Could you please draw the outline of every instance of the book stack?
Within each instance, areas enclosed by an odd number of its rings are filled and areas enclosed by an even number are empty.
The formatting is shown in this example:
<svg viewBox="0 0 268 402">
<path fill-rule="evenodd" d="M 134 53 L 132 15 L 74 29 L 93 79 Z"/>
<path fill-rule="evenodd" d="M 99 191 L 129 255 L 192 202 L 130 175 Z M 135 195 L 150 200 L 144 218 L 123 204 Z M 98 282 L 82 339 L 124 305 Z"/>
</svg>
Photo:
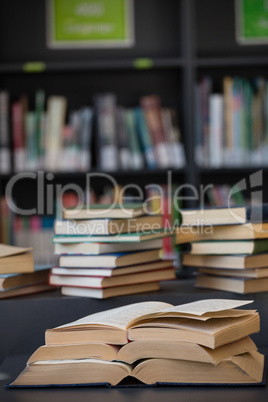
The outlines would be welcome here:
<svg viewBox="0 0 268 402">
<path fill-rule="evenodd" d="M 24 248 L 0 244 L 0 299 L 41 292 L 53 289 L 48 283 L 49 270 L 44 267 L 35 268 L 31 248 Z"/>
<path fill-rule="evenodd" d="M 237 308 L 252 302 L 246 301 L 213 299 L 199 301 L 177 306 L 161 302 L 141 302 L 93 314 L 56 328 L 46 330 L 46 344 L 35 351 L 28 361 L 27 366 L 9 387 L 42 386 L 116 385 L 125 380 L 122 384 L 128 384 L 128 377 L 132 377 L 132 382 L 160 385 L 164 383 L 175 384 L 250 384 L 261 383 L 264 369 L 264 356 L 258 352 L 256 346 L 249 336 L 259 331 L 260 321 L 258 311 Z"/>
<path fill-rule="evenodd" d="M 188 243 L 183 254 L 182 260 L 183 266 L 197 268 L 196 286 L 199 287 L 229 291 L 244 294 L 248 293 L 268 291 L 268 222 L 264 222 L 267 216 L 267 204 L 253 207 L 209 208 L 201 210 L 182 210 L 182 224 L 177 233 L 177 243 Z"/>
<path fill-rule="evenodd" d="M 162 215 L 146 215 L 145 206 L 140 204 L 130 204 L 109 206 L 97 204 L 83 207 L 79 210 L 72 208 L 66 210 L 63 216 L 65 220 L 55 220 L 55 235 L 53 239 L 55 246 L 55 253 L 59 255 L 59 264 L 51 270 L 50 285 L 60 286 L 62 294 L 67 295 L 82 296 L 100 298 L 105 298 L 119 295 L 159 290 L 159 281 L 173 279 L 175 278 L 175 270 L 171 260 L 161 260 L 160 254 L 164 237 L 170 235 L 170 231 L 163 231 L 162 226 Z"/>
</svg>

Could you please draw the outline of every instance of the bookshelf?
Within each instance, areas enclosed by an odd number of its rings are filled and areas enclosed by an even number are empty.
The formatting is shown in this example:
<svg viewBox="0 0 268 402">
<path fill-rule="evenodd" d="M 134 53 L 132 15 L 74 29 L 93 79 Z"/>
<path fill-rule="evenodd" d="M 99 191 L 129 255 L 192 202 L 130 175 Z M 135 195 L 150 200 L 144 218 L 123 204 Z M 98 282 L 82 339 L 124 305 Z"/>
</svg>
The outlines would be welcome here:
<svg viewBox="0 0 268 402">
<path fill-rule="evenodd" d="M 21 94 L 26 92 L 29 97 L 29 106 L 33 108 L 35 90 L 43 88 L 47 97 L 54 94 L 65 95 L 68 99 L 68 109 L 76 108 L 84 104 L 90 105 L 94 94 L 100 92 L 112 92 L 116 94 L 120 104 L 130 108 L 137 105 L 141 96 L 154 93 L 161 95 L 163 105 L 175 108 L 177 113 L 186 153 L 187 165 L 186 169 L 172 169 L 173 181 L 178 184 L 188 183 L 197 186 L 208 183 L 235 183 L 263 166 L 242 167 L 206 168 L 196 166 L 194 157 L 195 139 L 195 110 L 194 83 L 205 74 L 211 76 L 217 89 L 225 75 L 240 75 L 251 77 L 262 75 L 267 78 L 268 57 L 266 55 L 268 46 L 242 46 L 237 44 L 235 38 L 235 1 L 191 0 L 145 0 L 141 2 L 134 0 L 136 42 L 134 47 L 122 49 L 100 49 L 52 50 L 46 47 L 45 33 L 46 29 L 46 0 L 38 2 L 30 0 L 25 4 L 11 0 L 1 2 L 0 9 L 0 88 L 9 90 L 12 101 Z M 166 171 L 161 169 L 136 171 L 118 171 L 113 173 L 120 184 L 127 183 L 129 179 L 138 184 L 145 184 L 150 182 L 165 183 Z M 53 183 L 84 182 L 84 174 L 77 172 L 55 173 Z M 11 174 L 0 176 L 0 187 L 2 195 Z M 17 197 L 26 197 L 22 190 L 23 182 L 18 185 Z M 196 202 L 188 199 L 184 206 L 195 206 Z M 28 194 L 34 191 L 34 185 L 27 184 Z M 267 176 L 268 170 L 263 168 L 264 180 Z M 94 165 L 91 172 L 98 172 Z M 265 194 L 266 201 L 268 197 L 266 189 Z"/>
</svg>

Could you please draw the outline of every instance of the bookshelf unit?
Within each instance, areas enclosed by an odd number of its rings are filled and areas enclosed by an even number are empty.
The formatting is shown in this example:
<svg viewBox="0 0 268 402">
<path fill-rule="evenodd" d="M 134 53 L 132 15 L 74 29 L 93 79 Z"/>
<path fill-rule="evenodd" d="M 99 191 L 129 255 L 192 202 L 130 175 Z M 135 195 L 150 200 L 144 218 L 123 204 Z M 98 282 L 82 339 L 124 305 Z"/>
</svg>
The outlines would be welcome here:
<svg viewBox="0 0 268 402">
<path fill-rule="evenodd" d="M 137 105 L 141 96 L 155 93 L 160 95 L 164 106 L 176 108 L 187 160 L 186 169 L 171 169 L 173 183 L 180 184 L 188 183 L 197 186 L 209 183 L 216 184 L 225 183 L 234 184 L 243 178 L 258 170 L 261 166 L 251 167 L 199 168 L 194 161 L 195 131 L 195 112 L 194 85 L 197 79 L 205 75 L 210 75 L 215 82 L 216 92 L 224 75 L 239 75 L 250 77 L 261 75 L 267 78 L 268 54 L 268 46 L 242 46 L 237 44 L 235 38 L 235 0 L 216 1 L 210 0 L 154 0 L 134 1 L 136 42 L 133 47 L 122 49 L 100 49 L 54 50 L 47 48 L 45 36 L 46 26 L 46 0 L 36 2 L 29 0 L 26 4 L 13 0 L 0 2 L 0 88 L 8 90 L 12 101 L 23 93 L 29 94 L 29 107 L 33 108 L 34 93 L 39 88 L 43 88 L 47 96 L 55 94 L 67 96 L 69 111 L 84 104 L 91 105 L 93 94 L 100 92 L 114 92 L 117 96 L 119 104 L 131 107 Z M 117 172 L 112 174 L 120 184 L 128 183 L 131 179 L 135 184 L 158 183 L 166 183 L 166 170 L 153 170 Z M 84 183 L 84 174 L 77 172 L 55 174 L 52 183 Z M 22 180 L 18 185 L 16 198 L 29 197 L 31 191 L 31 184 L 27 185 L 27 194 L 23 191 L 24 185 Z M 7 181 L 12 175 L 0 175 L 0 188 L 3 195 Z M 183 206 L 196 206 L 196 202 L 188 199 Z M 268 171 L 266 167 L 263 171 L 265 181 Z M 267 202 L 268 195 L 266 190 L 263 196 Z M 98 172 L 94 166 L 91 172 Z"/>
</svg>

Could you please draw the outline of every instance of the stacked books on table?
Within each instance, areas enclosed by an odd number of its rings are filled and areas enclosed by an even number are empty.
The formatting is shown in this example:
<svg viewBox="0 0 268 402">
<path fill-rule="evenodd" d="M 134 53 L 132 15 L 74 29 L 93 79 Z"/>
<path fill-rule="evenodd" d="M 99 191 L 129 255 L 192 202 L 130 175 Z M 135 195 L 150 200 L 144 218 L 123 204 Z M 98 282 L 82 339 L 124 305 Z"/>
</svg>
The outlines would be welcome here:
<svg viewBox="0 0 268 402">
<path fill-rule="evenodd" d="M 237 309 L 252 302 L 250 301 L 211 299 L 198 301 L 177 306 L 161 302 L 143 302 L 129 305 L 90 315 L 73 322 L 46 331 L 46 344 L 35 351 L 28 361 L 27 366 L 14 382 L 8 385 L 12 387 L 35 386 L 113 385 L 128 383 L 129 377 L 145 384 L 159 384 L 163 383 L 182 384 L 254 384 L 263 382 L 264 356 L 258 352 L 256 346 L 249 336 L 259 331 L 260 325 L 259 313 L 255 310 Z"/>
<path fill-rule="evenodd" d="M 79 211 L 72 209 L 67 209 L 64 214 L 65 220 L 55 222 L 55 235 L 53 239 L 55 246 L 55 253 L 59 255 L 59 266 L 52 268 L 50 278 L 50 284 L 61 287 L 62 294 L 67 295 L 103 298 L 127 294 L 159 290 L 159 281 L 175 279 L 175 271 L 172 260 L 161 260 L 160 254 L 164 237 L 171 234 L 162 229 L 162 216 L 145 214 L 144 206 L 127 204 L 120 208 L 118 204 L 112 208 L 108 206 L 96 205 L 86 206 Z"/>
<path fill-rule="evenodd" d="M 31 248 L 26 248 L 18 247 L 2 244 L 0 244 L 0 299 L 41 292 L 53 289 L 53 287 L 48 284 L 49 269 L 44 267 L 35 268 L 34 265 L 33 257 Z"/>
<path fill-rule="evenodd" d="M 255 292 L 268 291 L 268 222 L 265 222 L 267 215 L 267 205 L 260 205 L 252 207 L 211 208 L 193 211 L 182 211 L 182 227 L 178 228 L 177 239 L 178 243 L 190 242 L 183 253 L 182 262 L 184 266 L 197 268 L 196 286 L 198 287 L 222 290 L 245 294 Z"/>
</svg>

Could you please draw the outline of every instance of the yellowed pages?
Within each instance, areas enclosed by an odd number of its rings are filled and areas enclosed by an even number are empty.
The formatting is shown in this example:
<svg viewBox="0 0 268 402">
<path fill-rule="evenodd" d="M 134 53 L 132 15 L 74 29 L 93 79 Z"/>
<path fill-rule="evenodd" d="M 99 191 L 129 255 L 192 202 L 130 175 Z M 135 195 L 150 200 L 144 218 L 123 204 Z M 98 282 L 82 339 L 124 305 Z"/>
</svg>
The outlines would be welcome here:
<svg viewBox="0 0 268 402">
<path fill-rule="evenodd" d="M 156 312 L 162 309 L 172 306 L 168 303 L 160 302 L 143 302 L 141 303 L 137 303 L 117 308 L 93 314 L 82 318 L 76 321 L 54 328 L 57 330 L 66 329 L 76 327 L 97 326 L 102 325 L 109 326 L 125 330 L 129 322 L 140 316 L 147 314 Z"/>
<path fill-rule="evenodd" d="M 238 307 L 246 305 L 252 303 L 252 301 L 246 301 L 227 299 L 207 299 L 181 305 L 171 306 L 167 308 L 162 309 L 152 314 L 150 314 L 139 316 L 128 324 L 127 328 L 129 328 L 135 324 L 154 318 L 163 317 L 173 317 L 175 316 L 185 318 L 190 318 L 205 321 L 211 318 L 238 317 L 240 316 L 254 313 L 257 310 L 232 310 Z"/>
</svg>

